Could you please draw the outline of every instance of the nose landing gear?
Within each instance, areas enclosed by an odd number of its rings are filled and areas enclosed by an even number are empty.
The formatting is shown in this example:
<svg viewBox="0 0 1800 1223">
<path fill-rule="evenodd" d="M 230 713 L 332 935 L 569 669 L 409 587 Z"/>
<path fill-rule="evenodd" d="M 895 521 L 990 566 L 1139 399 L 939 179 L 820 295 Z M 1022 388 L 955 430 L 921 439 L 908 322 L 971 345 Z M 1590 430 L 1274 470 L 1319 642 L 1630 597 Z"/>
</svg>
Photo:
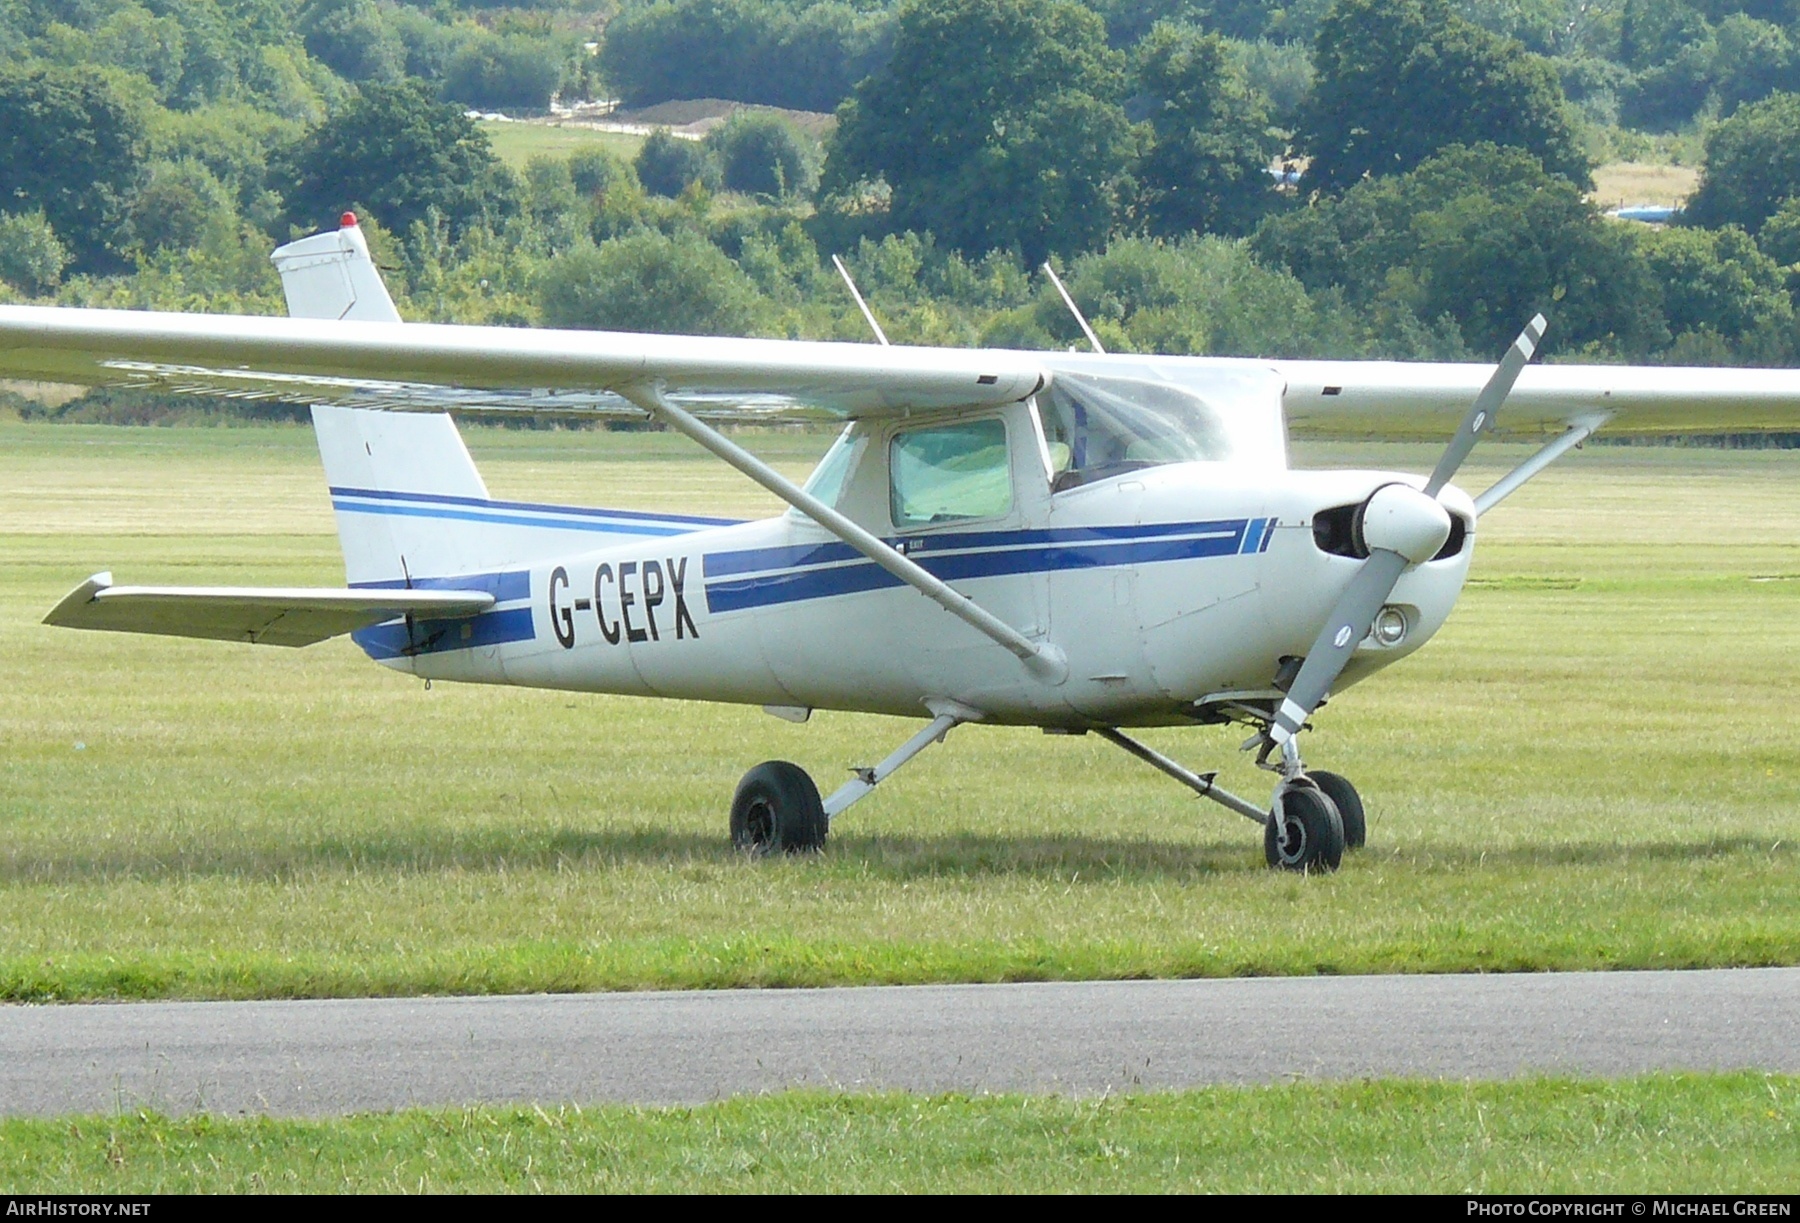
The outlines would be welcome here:
<svg viewBox="0 0 1800 1223">
<path fill-rule="evenodd" d="M 1216 773 L 1197 774 L 1118 730 L 1107 726 L 1094 732 L 1205 797 L 1263 826 L 1265 857 L 1270 867 L 1305 872 L 1325 872 L 1337 870 L 1346 849 L 1360 847 L 1366 839 L 1366 823 L 1361 798 L 1348 780 L 1332 772 L 1305 772 L 1296 749 L 1285 747 L 1280 765 L 1268 765 L 1282 772 L 1269 812 L 1215 785 Z"/>
<path fill-rule="evenodd" d="M 1264 840 L 1265 858 L 1271 867 L 1295 871 L 1334 871 L 1340 864 L 1346 843 L 1345 828 L 1338 807 L 1317 782 L 1306 774 L 1300 774 L 1283 782 L 1275 794 L 1271 811 L 1265 824 Z"/>
</svg>

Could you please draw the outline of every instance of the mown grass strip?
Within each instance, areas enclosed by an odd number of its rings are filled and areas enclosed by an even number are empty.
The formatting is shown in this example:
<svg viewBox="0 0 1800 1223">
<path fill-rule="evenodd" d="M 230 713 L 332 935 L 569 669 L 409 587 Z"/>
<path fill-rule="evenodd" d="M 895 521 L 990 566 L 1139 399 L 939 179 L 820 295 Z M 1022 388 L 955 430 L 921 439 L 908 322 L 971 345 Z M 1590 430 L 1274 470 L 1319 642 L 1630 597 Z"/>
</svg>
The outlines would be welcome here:
<svg viewBox="0 0 1800 1223">
<path fill-rule="evenodd" d="M 1742 1073 L 1721 1075 L 1656 1075 L 1612 1082 L 1543 1079 L 1474 1084 L 1408 1081 L 1301 1083 L 1080 1099 L 1054 1097 L 783 1094 L 690 1107 L 468 1108 L 316 1120 L 176 1118 L 150 1115 L 0 1122 L 0 1193 L 300 1192 L 887 1191 L 988 1192 L 1129 1191 L 1540 1193 L 1793 1193 L 1800 1187 L 1800 1079 Z"/>
<path fill-rule="evenodd" d="M 1256 829 L 1203 803 L 1105 743 L 988 726 L 959 729 L 842 820 L 825 855 L 811 861 L 746 863 L 727 848 L 724 810 L 740 773 L 765 758 L 796 760 L 827 785 L 915 732 L 917 721 L 823 713 L 796 727 L 752 709 L 415 682 L 373 666 L 345 641 L 297 651 L 46 629 L 42 613 L 86 574 L 110 566 L 123 582 L 337 584 L 343 573 L 310 430 L 294 427 L 138 429 L 0 424 L 0 997 L 18 1000 L 306 996 L 1284 973 L 1690 967 L 1800 963 L 1800 720 L 1800 581 L 1756 580 L 1800 572 L 1800 453 L 1600 449 L 1572 456 L 1482 521 L 1472 585 L 1440 638 L 1403 664 L 1335 697 L 1308 736 L 1308 761 L 1352 776 L 1370 801 L 1371 845 L 1333 878 L 1295 879 L 1266 871 Z M 773 509 L 760 491 L 669 435 L 470 430 L 471 445 L 496 496 L 751 515 Z M 1259 799 L 1270 784 L 1236 749 L 1241 728 L 1149 731 L 1153 745 Z M 1426 470 L 1435 447 L 1344 446 L 1309 460 Z M 828 442 L 824 434 L 762 432 L 751 444 L 796 477 Z M 1478 453 L 1471 489 L 1526 451 Z"/>
</svg>

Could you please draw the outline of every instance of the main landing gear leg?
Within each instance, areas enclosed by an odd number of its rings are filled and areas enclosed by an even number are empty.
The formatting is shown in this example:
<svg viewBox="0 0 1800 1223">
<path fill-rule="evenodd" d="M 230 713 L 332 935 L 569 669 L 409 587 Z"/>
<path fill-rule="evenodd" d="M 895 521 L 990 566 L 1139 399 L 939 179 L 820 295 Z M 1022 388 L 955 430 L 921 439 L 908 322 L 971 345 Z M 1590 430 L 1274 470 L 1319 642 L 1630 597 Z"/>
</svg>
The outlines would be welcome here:
<svg viewBox="0 0 1800 1223">
<path fill-rule="evenodd" d="M 942 742 L 949 730 L 966 721 L 976 720 L 979 716 L 975 711 L 960 707 L 948 707 L 939 705 L 932 710 L 937 716 L 922 730 L 913 736 L 877 765 L 853 770 L 856 775 L 832 794 L 824 803 L 825 817 L 830 820 L 867 795 L 880 783 L 932 744 Z"/>
<path fill-rule="evenodd" d="M 872 791 L 879 784 L 933 743 L 941 742 L 954 726 L 981 718 L 980 712 L 951 702 L 933 702 L 934 720 L 875 766 L 855 769 L 855 776 L 822 802 L 812 778 L 798 766 L 784 761 L 768 761 L 750 770 L 740 782 L 731 807 L 731 833 L 734 846 L 752 854 L 819 852 L 824 846 L 830 821 Z"/>
</svg>

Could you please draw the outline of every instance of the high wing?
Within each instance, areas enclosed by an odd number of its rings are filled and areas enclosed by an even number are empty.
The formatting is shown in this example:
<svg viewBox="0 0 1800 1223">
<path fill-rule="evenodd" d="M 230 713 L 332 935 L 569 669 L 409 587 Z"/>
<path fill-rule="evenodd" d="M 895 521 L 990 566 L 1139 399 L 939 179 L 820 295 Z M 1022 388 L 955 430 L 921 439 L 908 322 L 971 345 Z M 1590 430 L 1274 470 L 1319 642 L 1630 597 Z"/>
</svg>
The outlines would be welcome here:
<svg viewBox="0 0 1800 1223">
<path fill-rule="evenodd" d="M 696 394 L 701 415 L 788 417 L 822 414 L 841 418 L 937 407 L 985 406 L 1016 401 L 1035 392 L 1047 378 L 1040 355 L 1031 353 L 600 332 L 9 306 L 0 306 L 0 377 L 96 385 L 139 385 L 180 391 L 354 406 L 442 410 L 447 407 L 529 410 L 618 410 L 640 418 L 644 413 L 605 392 Z M 709 401 L 729 395 L 728 406 Z"/>
<path fill-rule="evenodd" d="M 299 647 L 407 615 L 450 619 L 474 616 L 494 606 L 495 596 L 487 591 L 281 588 L 115 587 L 110 573 L 100 573 L 76 588 L 45 617 L 44 623 L 64 627 L 170 635 Z"/>
<path fill-rule="evenodd" d="M 0 306 L 0 378 L 146 387 L 238 397 L 416 410 L 467 409 L 643 417 L 642 395 L 655 390 L 707 419 L 789 419 L 866 417 L 930 408 L 979 408 L 1024 399 L 1062 373 L 1145 376 L 1216 394 L 1246 373 L 1285 387 L 1281 402 L 1293 433 L 1441 438 L 1450 432 L 1491 371 L 1487 364 L 1273 360 L 1022 352 L 472 326 Z M 1604 423 L 1610 433 L 1784 430 L 1800 426 L 1800 371 L 1548 364 L 1525 369 L 1500 420 L 1501 433 L 1533 435 Z"/>
<path fill-rule="evenodd" d="M 1793 430 L 1800 427 L 1800 371 L 1767 369 L 1650 367 L 1548 364 L 1528 366 L 1520 375 L 1497 422 L 1501 434 L 1528 435 L 1551 432 L 1585 422 L 1604 423 L 1609 434 L 1651 434 Z M 1492 366 L 1467 364 L 1334 361 L 1271 361 L 1287 382 L 1283 403 L 1294 434 L 1441 439 L 1454 428 L 1489 376 Z"/>
</svg>

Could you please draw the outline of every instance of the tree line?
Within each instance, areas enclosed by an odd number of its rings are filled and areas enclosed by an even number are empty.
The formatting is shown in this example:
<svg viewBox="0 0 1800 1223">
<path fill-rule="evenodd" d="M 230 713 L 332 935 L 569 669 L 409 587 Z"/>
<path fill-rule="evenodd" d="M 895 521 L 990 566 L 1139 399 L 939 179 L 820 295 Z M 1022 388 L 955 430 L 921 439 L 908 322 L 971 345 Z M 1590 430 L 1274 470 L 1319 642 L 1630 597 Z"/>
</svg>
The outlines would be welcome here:
<svg viewBox="0 0 1800 1223">
<path fill-rule="evenodd" d="M 1608 220 L 1587 197 L 1594 155 L 1624 139 L 1568 87 L 1572 61 L 1639 47 L 1665 3 L 1456 5 L 1448 0 L 1344 0 L 1308 5 L 956 0 L 863 6 L 685 0 L 628 6 L 604 31 L 591 81 L 629 79 L 621 65 L 648 61 L 690 93 L 749 92 L 745 64 L 773 87 L 842 92 L 824 145 L 770 113 L 742 112 L 698 142 L 659 132 L 630 160 L 596 147 L 507 170 L 447 86 L 450 53 L 415 74 L 407 38 L 349 40 L 389 50 L 381 69 L 327 61 L 310 40 L 327 9 L 258 45 L 256 30 L 278 26 L 284 0 L 177 0 L 156 9 L 121 0 L 0 0 L 0 28 L 24 31 L 0 66 L 0 296 L 76 304 L 278 312 L 282 297 L 266 256 L 275 243 L 359 211 L 407 318 L 809 338 L 866 339 L 828 260 L 843 252 L 892 336 L 915 343 L 1064 346 L 1081 338 L 1034 268 L 1055 260 L 1110 349 L 1274 356 L 1490 357 L 1535 309 L 1552 316 L 1552 358 L 1792 365 L 1800 342 L 1792 295 L 1800 268 L 1800 94 L 1710 83 L 1690 124 L 1707 166 L 1683 224 L 1657 230 Z M 474 28 L 482 37 L 575 36 L 568 16 L 515 11 L 485 26 L 443 6 L 430 12 L 370 3 L 329 8 L 344 30 L 372 11 L 393 30 Z M 114 63 L 71 62 L 57 47 L 116 43 L 146 15 L 172 44 L 161 86 Z M 680 16 L 707 34 L 707 56 L 653 56 L 656 29 Z M 1694 9 L 1715 44 L 1749 20 L 1787 29 L 1767 6 L 1755 12 Z M 296 110 L 267 93 L 275 61 L 314 83 Z M 1644 67 L 1615 80 L 1614 105 L 1662 62 L 1637 49 Z M 221 48 L 205 52 L 203 13 L 218 14 Z M 1587 26 L 1564 29 L 1546 18 L 1577 11 Z"/>
</svg>

